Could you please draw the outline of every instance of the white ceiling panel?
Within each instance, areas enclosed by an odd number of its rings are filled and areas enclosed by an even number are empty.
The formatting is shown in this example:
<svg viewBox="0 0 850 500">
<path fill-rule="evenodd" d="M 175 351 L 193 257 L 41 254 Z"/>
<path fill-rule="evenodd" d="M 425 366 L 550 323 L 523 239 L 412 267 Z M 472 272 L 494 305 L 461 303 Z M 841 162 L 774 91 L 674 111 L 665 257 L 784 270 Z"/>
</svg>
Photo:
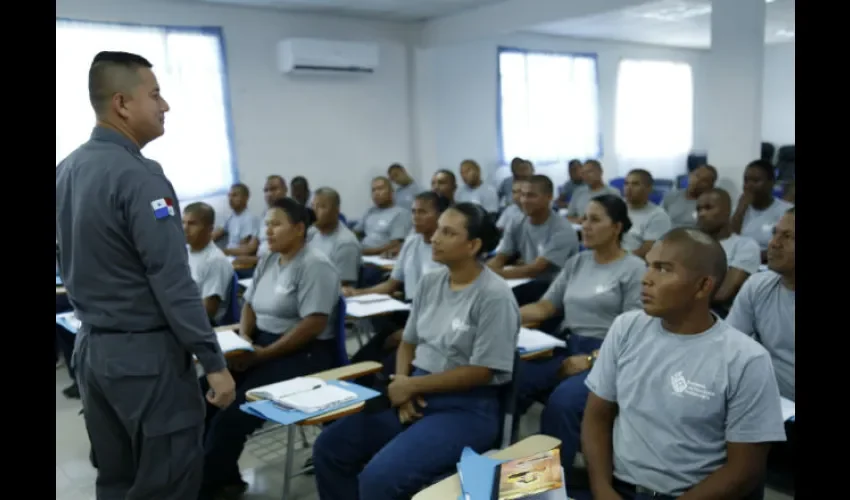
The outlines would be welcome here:
<svg viewBox="0 0 850 500">
<path fill-rule="evenodd" d="M 505 0 L 198 0 L 199 2 L 239 6 L 272 8 L 286 10 L 363 17 L 403 21 L 417 21 L 455 14 L 470 9 L 501 2 Z"/>
<path fill-rule="evenodd" d="M 534 32 L 553 35 L 612 40 L 690 48 L 710 48 L 711 3 L 707 1 L 662 0 L 649 3 L 637 7 L 581 18 L 576 18 L 540 25 L 530 30 Z M 775 0 L 767 2 L 766 43 L 780 43 L 794 40 L 795 30 L 795 0 Z"/>
</svg>

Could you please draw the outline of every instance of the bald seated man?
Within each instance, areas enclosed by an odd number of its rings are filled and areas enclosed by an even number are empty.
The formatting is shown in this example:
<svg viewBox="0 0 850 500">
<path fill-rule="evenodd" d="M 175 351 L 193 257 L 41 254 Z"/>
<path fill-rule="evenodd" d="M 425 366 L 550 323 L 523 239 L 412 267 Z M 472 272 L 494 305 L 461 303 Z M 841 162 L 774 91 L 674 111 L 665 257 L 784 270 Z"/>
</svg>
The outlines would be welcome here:
<svg viewBox="0 0 850 500">
<path fill-rule="evenodd" d="M 340 221 L 340 197 L 337 191 L 328 187 L 322 187 L 315 191 L 312 201 L 313 209 L 316 215 L 316 222 L 307 230 L 307 246 L 313 248 L 326 255 L 336 268 L 341 280 L 341 285 L 356 285 L 361 261 L 361 250 L 360 243 L 354 233 Z"/>
<path fill-rule="evenodd" d="M 215 211 L 210 205 L 202 202 L 188 204 L 184 209 L 182 221 L 188 249 L 188 262 L 192 278 L 198 286 L 204 306 L 212 324 L 221 324 L 231 304 L 230 293 L 233 282 L 234 271 L 230 262 L 223 252 L 213 242 Z"/>
<path fill-rule="evenodd" d="M 586 383 L 591 391 L 583 418 L 581 443 L 588 465 L 593 498 L 633 500 L 757 499 L 763 496 L 763 481 L 770 444 L 786 440 L 777 385 L 770 356 L 763 346 L 713 314 L 709 307 L 728 270 L 724 250 L 714 238 L 697 230 L 680 228 L 668 232 L 647 254 L 648 268 L 643 280 L 643 310 L 626 312 L 615 320 L 604 341 Z"/>
<path fill-rule="evenodd" d="M 698 218 L 697 222 L 699 229 L 714 238 L 723 248 L 726 254 L 728 269 L 725 279 L 716 293 L 714 299 L 714 311 L 725 316 L 735 297 L 741 288 L 750 276 L 758 272 L 761 260 L 759 247 L 757 242 L 751 238 L 733 233 L 730 219 L 731 215 L 731 198 L 725 190 L 718 188 L 713 188 L 701 194 L 698 199 L 697 208 Z"/>
<path fill-rule="evenodd" d="M 401 248 L 402 243 L 412 228 L 412 221 L 410 211 L 394 205 L 393 188 L 391 182 L 388 178 L 380 176 L 373 179 L 371 185 L 372 199 L 374 204 L 355 225 L 354 230 L 361 239 L 362 254 L 366 256 L 383 255 L 381 254 L 397 255 Z"/>
<path fill-rule="evenodd" d="M 567 218 L 570 222 L 577 223 L 581 223 L 584 219 L 586 207 L 591 200 L 596 197 L 605 194 L 612 194 L 621 198 L 621 193 L 616 189 L 603 183 L 603 168 L 600 162 L 596 160 L 587 160 L 580 169 L 581 177 L 584 183 L 575 189 L 567 209 Z"/>
<path fill-rule="evenodd" d="M 397 206 L 407 210 L 412 210 L 414 199 L 418 194 L 424 191 L 413 179 L 402 165 L 398 163 L 394 163 L 388 168 L 387 175 L 395 186 L 394 199 Z"/>
<path fill-rule="evenodd" d="M 268 252 L 267 235 L 267 226 L 265 220 L 268 213 L 268 208 L 260 225 L 259 237 L 241 244 L 236 250 L 232 249 L 228 251 L 229 255 L 235 256 L 233 265 L 240 268 L 256 266 L 258 259 Z M 263 190 L 264 197 L 267 207 L 271 207 L 276 200 L 282 199 L 287 196 L 288 190 L 286 183 L 283 177 L 279 175 L 271 175 L 267 177 Z M 240 278 L 246 277 L 250 277 L 250 273 L 240 272 Z"/>
<path fill-rule="evenodd" d="M 455 204 L 455 195 L 458 187 L 456 177 L 453 172 L 445 169 L 440 169 L 432 176 L 431 183 L 431 190 L 436 193 L 446 198 L 451 204 Z"/>
</svg>

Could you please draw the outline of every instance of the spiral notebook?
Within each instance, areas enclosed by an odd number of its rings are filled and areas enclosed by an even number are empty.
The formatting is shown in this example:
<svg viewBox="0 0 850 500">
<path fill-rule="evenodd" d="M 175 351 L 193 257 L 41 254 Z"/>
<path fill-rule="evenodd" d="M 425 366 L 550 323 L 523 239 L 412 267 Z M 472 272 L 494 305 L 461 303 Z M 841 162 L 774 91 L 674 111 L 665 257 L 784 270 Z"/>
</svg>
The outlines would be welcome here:
<svg viewBox="0 0 850 500">
<path fill-rule="evenodd" d="M 344 401 L 333 402 L 328 400 L 322 402 L 330 406 L 307 412 L 292 408 L 287 408 L 271 400 L 265 399 L 244 404 L 239 407 L 243 412 L 284 425 L 294 424 L 312 418 L 316 417 L 378 397 L 380 393 L 369 388 L 350 382 L 335 380 L 325 381 L 325 387 L 336 387 L 353 393 L 355 397 Z"/>
</svg>

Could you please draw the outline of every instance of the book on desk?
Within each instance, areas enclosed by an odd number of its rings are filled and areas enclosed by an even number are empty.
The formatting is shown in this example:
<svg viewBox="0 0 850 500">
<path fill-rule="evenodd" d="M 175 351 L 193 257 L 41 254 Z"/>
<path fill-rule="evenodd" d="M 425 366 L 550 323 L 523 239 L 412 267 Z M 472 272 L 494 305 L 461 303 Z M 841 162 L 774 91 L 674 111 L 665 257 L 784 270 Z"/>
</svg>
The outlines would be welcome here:
<svg viewBox="0 0 850 500">
<path fill-rule="evenodd" d="M 260 387 L 247 391 L 246 395 L 251 401 L 240 406 L 241 411 L 284 425 L 290 425 L 378 397 L 381 393 L 351 382 L 336 380 L 325 381 L 315 377 L 297 377 L 297 378 Z"/>
<path fill-rule="evenodd" d="M 457 466 L 461 485 L 461 493 L 460 500 L 567 500 L 567 495 L 564 478 L 564 471 L 561 465 L 559 449 L 556 448 L 517 459 L 506 461 L 499 460 L 480 455 L 466 447 Z"/>
</svg>

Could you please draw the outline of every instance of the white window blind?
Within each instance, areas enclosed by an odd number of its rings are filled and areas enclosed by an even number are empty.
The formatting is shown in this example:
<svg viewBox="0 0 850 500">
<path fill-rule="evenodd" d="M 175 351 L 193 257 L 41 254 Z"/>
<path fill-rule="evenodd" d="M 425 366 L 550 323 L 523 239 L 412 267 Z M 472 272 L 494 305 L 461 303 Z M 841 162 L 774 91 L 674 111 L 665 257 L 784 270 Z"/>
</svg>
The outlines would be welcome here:
<svg viewBox="0 0 850 500">
<path fill-rule="evenodd" d="M 170 110 L 166 115 L 165 135 L 147 145 L 142 153 L 161 164 L 181 200 L 201 198 L 226 191 L 237 178 L 231 140 L 225 66 L 221 32 L 216 28 L 181 28 L 111 24 L 56 20 L 56 159 L 58 163 L 89 138 L 95 119 L 88 97 L 88 69 L 97 52 L 108 50 L 136 53 L 150 61 Z"/>
<path fill-rule="evenodd" d="M 507 163 L 514 157 L 526 158 L 536 162 L 564 161 L 574 158 L 597 158 L 601 155 L 597 63 L 596 56 L 526 52 L 509 49 L 499 49 L 499 79 L 500 83 L 499 112 L 502 161 Z"/>
<path fill-rule="evenodd" d="M 686 171 L 686 159 L 693 146 L 693 116 L 694 96 L 692 70 L 688 63 L 642 60 L 622 60 L 619 65 L 616 90 L 615 125 L 615 151 L 620 172 L 624 173 L 633 168 L 644 168 L 658 178 L 672 179 Z"/>
</svg>

